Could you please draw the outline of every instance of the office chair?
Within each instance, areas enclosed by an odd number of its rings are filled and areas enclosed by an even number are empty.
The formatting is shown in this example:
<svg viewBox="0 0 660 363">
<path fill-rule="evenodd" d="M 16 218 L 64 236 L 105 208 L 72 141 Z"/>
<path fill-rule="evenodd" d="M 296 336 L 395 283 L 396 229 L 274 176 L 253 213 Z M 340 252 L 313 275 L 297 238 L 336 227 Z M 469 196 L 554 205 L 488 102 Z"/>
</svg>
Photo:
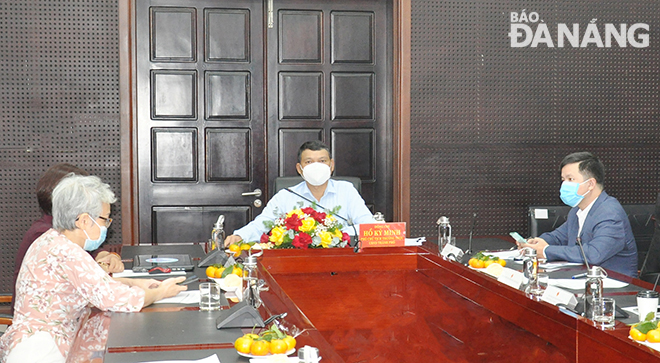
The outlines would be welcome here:
<svg viewBox="0 0 660 363">
<path fill-rule="evenodd" d="M 11 325 L 12 323 L 13 316 L 9 313 L 10 309 L 8 308 L 6 309 L 6 313 L 4 308 L 5 307 L 1 308 L 0 309 L 0 325 Z M 12 301 L 12 294 L 10 293 L 0 293 L 0 303 L 11 303 Z"/>
<path fill-rule="evenodd" d="M 274 190 L 273 195 L 282 189 L 296 185 L 304 180 L 300 176 L 287 176 L 283 177 L 279 177 L 275 178 L 274 185 Z M 361 193 L 361 179 L 358 177 L 353 177 L 349 176 L 345 177 L 333 176 L 332 179 L 337 180 L 347 181 L 352 183 L 359 193 Z"/>
<path fill-rule="evenodd" d="M 651 283 L 655 282 L 657 277 L 660 272 L 660 192 L 658 195 L 655 207 L 654 218 L 654 232 L 651 241 L 639 274 L 640 279 Z"/>
</svg>

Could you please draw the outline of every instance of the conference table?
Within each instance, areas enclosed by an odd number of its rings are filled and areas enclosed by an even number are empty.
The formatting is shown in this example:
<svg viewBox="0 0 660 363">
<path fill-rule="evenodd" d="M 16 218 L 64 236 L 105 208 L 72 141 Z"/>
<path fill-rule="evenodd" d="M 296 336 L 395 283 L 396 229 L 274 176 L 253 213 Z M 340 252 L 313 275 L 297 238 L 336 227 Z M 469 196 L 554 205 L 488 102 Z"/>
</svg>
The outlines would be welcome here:
<svg viewBox="0 0 660 363">
<path fill-rule="evenodd" d="M 318 348 L 323 362 L 593 362 L 641 362 L 659 360 L 660 352 L 628 339 L 628 323 L 636 322 L 636 315 L 616 322 L 615 328 L 603 330 L 589 320 L 545 302 L 527 296 L 524 292 L 505 285 L 485 273 L 440 257 L 436 244 L 426 243 L 421 246 L 377 248 L 366 248 L 357 254 L 350 248 L 295 250 L 266 250 L 258 262 L 257 277 L 264 280 L 269 290 L 260 292 L 263 305 L 258 309 L 263 318 L 286 312 L 285 323 L 303 332 L 297 337 L 297 348 L 307 345 Z M 234 340 L 252 329 L 246 328 L 215 329 L 215 320 L 223 311 L 201 312 L 196 304 L 154 304 L 137 313 L 96 313 L 87 321 L 97 332 L 96 349 L 84 348 L 85 344 L 75 344 L 72 356 L 85 357 L 75 361 L 114 362 L 139 362 L 182 359 L 199 359 L 216 353 L 221 362 L 248 362 L 248 358 L 239 356 L 233 347 Z M 205 255 L 200 245 L 161 245 L 157 246 L 124 246 L 120 254 L 130 268 L 130 259 L 137 254 L 189 253 L 196 262 Z M 605 296 L 611 296 L 624 306 L 634 305 L 636 291 L 653 287 L 645 282 L 610 272 L 610 277 L 630 283 L 625 288 L 605 290 Z M 490 237 L 474 239 L 472 250 L 507 249 L 513 246 L 511 239 Z M 586 269 L 581 266 L 571 266 L 549 274 L 551 278 L 570 276 Z M 196 268 L 194 272 L 204 281 L 204 269 Z M 224 299 L 222 309 L 229 309 L 232 303 Z M 466 240 L 459 239 L 458 246 L 466 249 Z M 196 283 L 188 286 L 196 290 Z"/>
</svg>

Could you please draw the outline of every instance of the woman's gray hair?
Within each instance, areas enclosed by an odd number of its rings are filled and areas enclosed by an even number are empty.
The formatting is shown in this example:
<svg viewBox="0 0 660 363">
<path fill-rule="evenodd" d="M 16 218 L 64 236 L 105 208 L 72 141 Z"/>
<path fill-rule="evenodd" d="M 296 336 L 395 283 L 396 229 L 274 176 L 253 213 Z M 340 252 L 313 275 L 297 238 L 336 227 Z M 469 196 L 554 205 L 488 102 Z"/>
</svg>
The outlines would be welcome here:
<svg viewBox="0 0 660 363">
<path fill-rule="evenodd" d="M 53 191 L 52 196 L 52 204 L 53 226 L 57 231 L 72 230 L 76 229 L 75 222 L 79 215 L 87 213 L 94 219 L 99 217 L 102 211 L 103 203 L 111 204 L 115 202 L 116 198 L 109 185 L 104 183 L 96 176 L 82 176 L 71 173 L 60 181 Z"/>
</svg>

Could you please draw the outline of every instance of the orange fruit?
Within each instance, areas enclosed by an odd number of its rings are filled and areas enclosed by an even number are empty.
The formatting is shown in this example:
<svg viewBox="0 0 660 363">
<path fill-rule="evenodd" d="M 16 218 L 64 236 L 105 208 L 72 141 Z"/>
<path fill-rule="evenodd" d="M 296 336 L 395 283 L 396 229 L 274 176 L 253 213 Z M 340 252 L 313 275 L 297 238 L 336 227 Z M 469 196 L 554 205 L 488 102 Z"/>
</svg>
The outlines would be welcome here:
<svg viewBox="0 0 660 363">
<path fill-rule="evenodd" d="M 250 353 L 253 340 L 248 337 L 242 336 L 244 337 L 240 337 L 235 341 L 234 346 L 237 351 L 241 353 L 248 354 Z"/>
<path fill-rule="evenodd" d="M 475 263 L 473 267 L 478 268 L 484 268 L 485 266 L 484 261 L 476 259 Z"/>
<path fill-rule="evenodd" d="M 234 253 L 234 257 L 236 257 L 240 256 L 241 252 L 241 248 L 239 244 L 233 244 L 229 245 L 229 250 Z"/>
<path fill-rule="evenodd" d="M 494 260 L 489 259 L 489 260 L 484 261 L 484 267 L 487 267 L 494 263 L 496 263 L 496 261 Z"/>
<path fill-rule="evenodd" d="M 234 266 L 232 272 L 232 274 L 238 275 L 239 277 L 243 277 L 243 270 L 239 267 L 235 265 Z"/>
<path fill-rule="evenodd" d="M 269 349 L 270 353 L 275 354 L 283 354 L 287 352 L 288 348 L 287 344 L 284 340 L 280 339 L 274 339 L 270 341 L 270 345 Z"/>
<path fill-rule="evenodd" d="M 285 335 L 287 336 L 282 340 L 287 344 L 287 351 L 292 349 L 295 348 L 296 344 L 296 339 L 289 335 Z"/>
<path fill-rule="evenodd" d="M 213 266 L 208 266 L 206 270 L 206 276 L 209 277 L 213 278 L 214 277 L 216 268 Z"/>
<path fill-rule="evenodd" d="M 647 335 L 636 329 L 636 327 L 632 326 L 629 333 L 632 339 L 638 341 L 644 341 L 647 339 Z"/>
<path fill-rule="evenodd" d="M 222 268 L 217 268 L 214 272 L 214 278 L 221 278 L 223 273 L 225 269 L 224 267 L 220 267 Z"/>
<path fill-rule="evenodd" d="M 500 259 L 496 261 L 498 262 L 496 263 L 498 263 L 502 266 L 505 267 L 506 265 L 506 261 L 504 259 Z"/>
<path fill-rule="evenodd" d="M 653 343 L 659 343 L 660 341 L 660 330 L 658 329 L 653 329 L 655 330 L 650 330 L 646 335 L 647 341 Z"/>
<path fill-rule="evenodd" d="M 250 353 L 253 355 L 258 356 L 263 356 L 268 354 L 269 353 L 270 343 L 264 340 L 257 340 L 252 342 L 250 349 Z"/>
<path fill-rule="evenodd" d="M 246 243 L 243 243 L 240 245 L 240 249 L 243 250 L 249 250 L 251 248 L 250 244 Z"/>
</svg>

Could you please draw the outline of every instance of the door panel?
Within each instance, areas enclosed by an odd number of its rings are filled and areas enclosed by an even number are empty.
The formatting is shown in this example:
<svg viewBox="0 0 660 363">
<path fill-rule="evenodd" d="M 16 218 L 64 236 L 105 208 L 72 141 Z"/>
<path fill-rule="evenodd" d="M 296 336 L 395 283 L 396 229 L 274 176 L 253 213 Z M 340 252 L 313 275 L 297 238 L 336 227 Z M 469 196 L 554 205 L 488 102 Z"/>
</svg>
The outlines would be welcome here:
<svg viewBox="0 0 660 363">
<path fill-rule="evenodd" d="M 256 196 L 244 197 L 240 194 L 261 188 L 266 203 L 276 176 L 296 175 L 297 149 L 305 140 L 320 139 L 332 146 L 337 176 L 359 176 L 362 180 L 362 194 L 369 206 L 392 218 L 392 180 L 391 63 L 391 2 L 377 0 L 331 1 L 274 0 L 275 27 L 266 29 L 264 11 L 268 1 L 240 0 L 135 0 L 136 38 L 136 139 L 138 182 L 139 243 L 198 242 L 209 238 L 212 225 L 219 214 L 225 214 L 228 233 L 252 220 L 262 209 L 253 206 Z"/>
<path fill-rule="evenodd" d="M 137 97 L 137 126 L 139 243 L 198 242 L 207 240 L 219 213 L 226 216 L 225 228 L 229 232 L 245 224 L 262 210 L 252 205 L 256 197 L 242 197 L 241 193 L 265 188 L 263 61 L 263 5 L 261 1 L 243 0 L 226 1 L 196 0 L 191 1 L 154 0 L 136 1 Z"/>
<path fill-rule="evenodd" d="M 391 89 L 391 41 L 391 2 L 375 0 L 351 1 L 347 0 L 329 1 L 275 0 L 273 9 L 276 21 L 273 28 L 266 31 L 268 90 L 268 150 L 278 150 L 268 154 L 268 173 L 271 190 L 276 177 L 296 175 L 297 149 L 304 141 L 315 139 L 322 140 L 331 146 L 337 176 L 356 176 L 362 179 L 362 195 L 370 208 L 384 213 L 388 219 L 392 218 L 392 154 Z"/>
</svg>

